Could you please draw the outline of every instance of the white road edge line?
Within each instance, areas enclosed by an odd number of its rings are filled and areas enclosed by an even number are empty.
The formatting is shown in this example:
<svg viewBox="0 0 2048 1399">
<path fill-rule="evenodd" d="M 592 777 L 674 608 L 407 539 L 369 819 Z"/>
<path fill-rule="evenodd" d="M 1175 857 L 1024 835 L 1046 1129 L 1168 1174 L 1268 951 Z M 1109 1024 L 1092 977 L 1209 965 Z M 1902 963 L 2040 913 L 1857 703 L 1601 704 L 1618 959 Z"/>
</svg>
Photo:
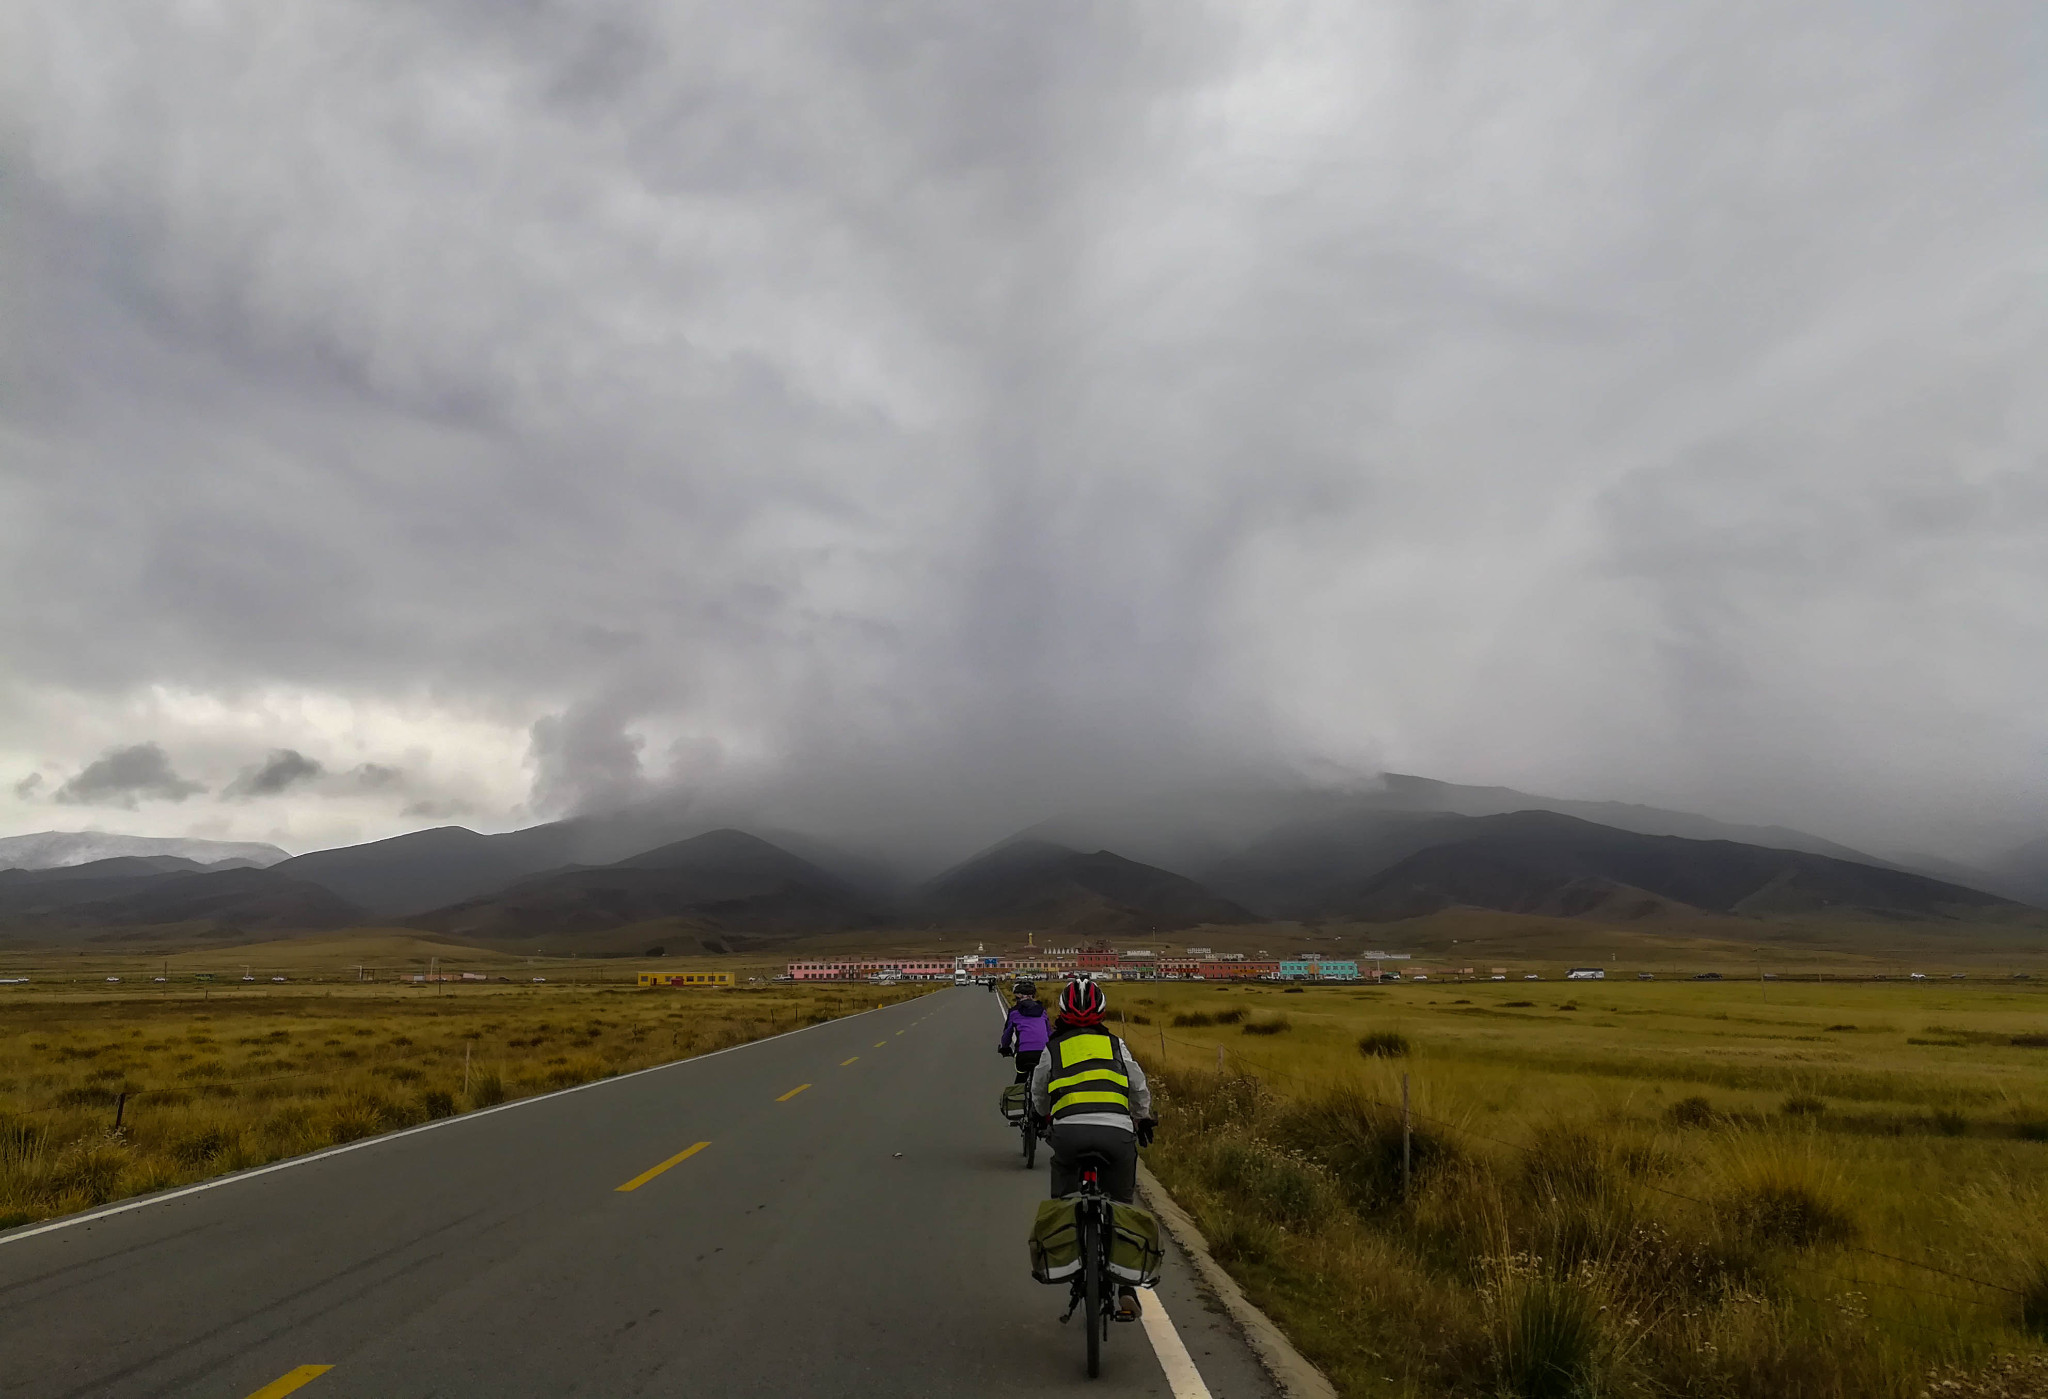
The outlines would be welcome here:
<svg viewBox="0 0 2048 1399">
<path fill-rule="evenodd" d="M 1170 1386 L 1174 1399 L 1211 1399 L 1211 1394 L 1157 1293 L 1153 1292 L 1143 1296 L 1141 1321 Z"/>
<path fill-rule="evenodd" d="M 719 1050 L 490 1107 L 363 1139 L 167 1191 L 144 1196 L 90 1212 L 0 1234 L 0 1246 L 147 1207 L 166 1204 L 194 1194 L 405 1138 L 410 1136 L 650 1074 L 697 1063 L 880 1011 L 884 1008 L 863 1011 Z"/>
</svg>

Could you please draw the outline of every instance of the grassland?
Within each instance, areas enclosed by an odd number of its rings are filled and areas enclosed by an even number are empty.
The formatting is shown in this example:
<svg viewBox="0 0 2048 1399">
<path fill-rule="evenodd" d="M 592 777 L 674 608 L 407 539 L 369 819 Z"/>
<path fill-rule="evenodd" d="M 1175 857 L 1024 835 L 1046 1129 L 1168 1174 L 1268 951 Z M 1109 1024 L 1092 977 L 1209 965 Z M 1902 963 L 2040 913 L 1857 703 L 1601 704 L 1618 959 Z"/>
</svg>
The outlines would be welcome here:
<svg viewBox="0 0 2048 1399">
<path fill-rule="evenodd" d="M 610 963 L 593 971 L 548 967 L 514 981 L 417 985 L 359 981 L 316 948 L 296 944 L 256 963 L 293 966 L 291 982 L 197 984 L 173 965 L 167 982 L 44 979 L 0 989 L 0 1229 L 506 1101 L 719 1049 L 917 994 L 912 988 L 757 986 L 715 991 L 635 990 L 629 973 Z M 344 950 L 407 970 L 443 953 L 402 940 L 379 950 L 357 940 Z"/>
<path fill-rule="evenodd" d="M 2048 990 L 2030 983 L 1518 982 L 1311 990 L 1155 984 L 1112 988 L 1130 1043 L 1158 1080 L 1164 1124 L 1150 1164 L 1202 1222 L 1223 1261 L 1349 1395 L 1693 1396 L 2040 1396 L 2048 1386 Z M 1411 1186 L 1401 1186 L 1403 1078 L 1411 1101 Z"/>
</svg>

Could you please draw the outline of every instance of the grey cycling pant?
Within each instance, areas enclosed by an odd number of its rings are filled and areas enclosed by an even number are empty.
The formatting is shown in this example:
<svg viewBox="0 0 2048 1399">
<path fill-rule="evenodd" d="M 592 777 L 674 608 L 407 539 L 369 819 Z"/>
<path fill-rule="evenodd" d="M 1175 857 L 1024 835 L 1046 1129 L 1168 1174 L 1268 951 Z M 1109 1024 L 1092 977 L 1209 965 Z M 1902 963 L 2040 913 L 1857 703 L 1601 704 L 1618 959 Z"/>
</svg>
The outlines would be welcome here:
<svg viewBox="0 0 2048 1399">
<path fill-rule="evenodd" d="M 1084 1154 L 1101 1155 L 1106 1164 L 1099 1179 L 1105 1192 L 1114 1200 L 1125 1204 L 1134 1202 L 1137 1166 L 1137 1146 L 1135 1134 L 1126 1129 L 1093 1124 L 1053 1124 L 1046 1138 L 1054 1154 L 1050 1167 L 1050 1195 L 1055 1198 L 1078 1192 L 1081 1181 L 1080 1157 Z"/>
</svg>

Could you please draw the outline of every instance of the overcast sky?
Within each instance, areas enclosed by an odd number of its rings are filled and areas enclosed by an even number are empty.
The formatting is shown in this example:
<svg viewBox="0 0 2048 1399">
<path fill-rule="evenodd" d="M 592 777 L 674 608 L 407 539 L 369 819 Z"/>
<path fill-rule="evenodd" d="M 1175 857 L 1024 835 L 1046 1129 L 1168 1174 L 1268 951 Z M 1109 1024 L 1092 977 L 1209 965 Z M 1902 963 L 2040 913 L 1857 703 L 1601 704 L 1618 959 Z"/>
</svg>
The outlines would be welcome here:
<svg viewBox="0 0 2048 1399">
<path fill-rule="evenodd" d="M 490 830 L 666 791 L 870 845 L 969 848 L 1063 807 L 1186 782 L 1355 781 L 1382 768 L 1785 822 L 1851 841 L 1967 853 L 2048 821 L 2048 98 L 2048 37 L 2028 0 L 1600 3 L 895 4 L 17 0 L 0 29 L 0 834 L 59 827 L 274 840 L 294 851 L 455 821 Z"/>
</svg>

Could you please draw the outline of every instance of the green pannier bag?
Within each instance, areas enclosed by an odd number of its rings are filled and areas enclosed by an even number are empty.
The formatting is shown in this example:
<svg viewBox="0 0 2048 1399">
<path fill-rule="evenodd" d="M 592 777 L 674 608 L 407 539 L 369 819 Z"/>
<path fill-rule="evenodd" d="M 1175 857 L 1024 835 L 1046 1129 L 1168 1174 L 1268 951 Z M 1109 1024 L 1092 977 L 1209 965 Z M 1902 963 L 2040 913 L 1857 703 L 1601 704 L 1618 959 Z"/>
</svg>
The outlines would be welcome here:
<svg viewBox="0 0 2048 1399">
<path fill-rule="evenodd" d="M 1000 1098 L 1000 1107 L 1005 1118 L 1013 1122 L 1021 1120 L 1025 1115 L 1028 1105 L 1028 1085 L 1014 1083 L 1003 1088 Z"/>
<path fill-rule="evenodd" d="M 1150 1286 L 1158 1281 L 1163 1261 L 1158 1221 L 1152 1213 L 1132 1205 L 1118 1203 L 1113 1206 L 1113 1220 L 1109 1267 L 1110 1272 L 1119 1282 L 1137 1286 Z"/>
<path fill-rule="evenodd" d="M 1112 1211 L 1109 1270 L 1114 1280 L 1135 1286 L 1151 1286 L 1159 1279 L 1163 1258 L 1158 1222 L 1152 1214 L 1133 1205 L 1113 1204 Z M 1080 1268 L 1079 1238 L 1075 1196 L 1040 1201 L 1030 1240 L 1032 1275 L 1038 1283 L 1068 1282 Z"/>
<path fill-rule="evenodd" d="M 1032 1275 L 1039 1283 L 1057 1283 L 1070 1280 L 1080 1268 L 1080 1254 L 1075 1202 L 1071 1197 L 1040 1200 L 1029 1242 Z"/>
</svg>

